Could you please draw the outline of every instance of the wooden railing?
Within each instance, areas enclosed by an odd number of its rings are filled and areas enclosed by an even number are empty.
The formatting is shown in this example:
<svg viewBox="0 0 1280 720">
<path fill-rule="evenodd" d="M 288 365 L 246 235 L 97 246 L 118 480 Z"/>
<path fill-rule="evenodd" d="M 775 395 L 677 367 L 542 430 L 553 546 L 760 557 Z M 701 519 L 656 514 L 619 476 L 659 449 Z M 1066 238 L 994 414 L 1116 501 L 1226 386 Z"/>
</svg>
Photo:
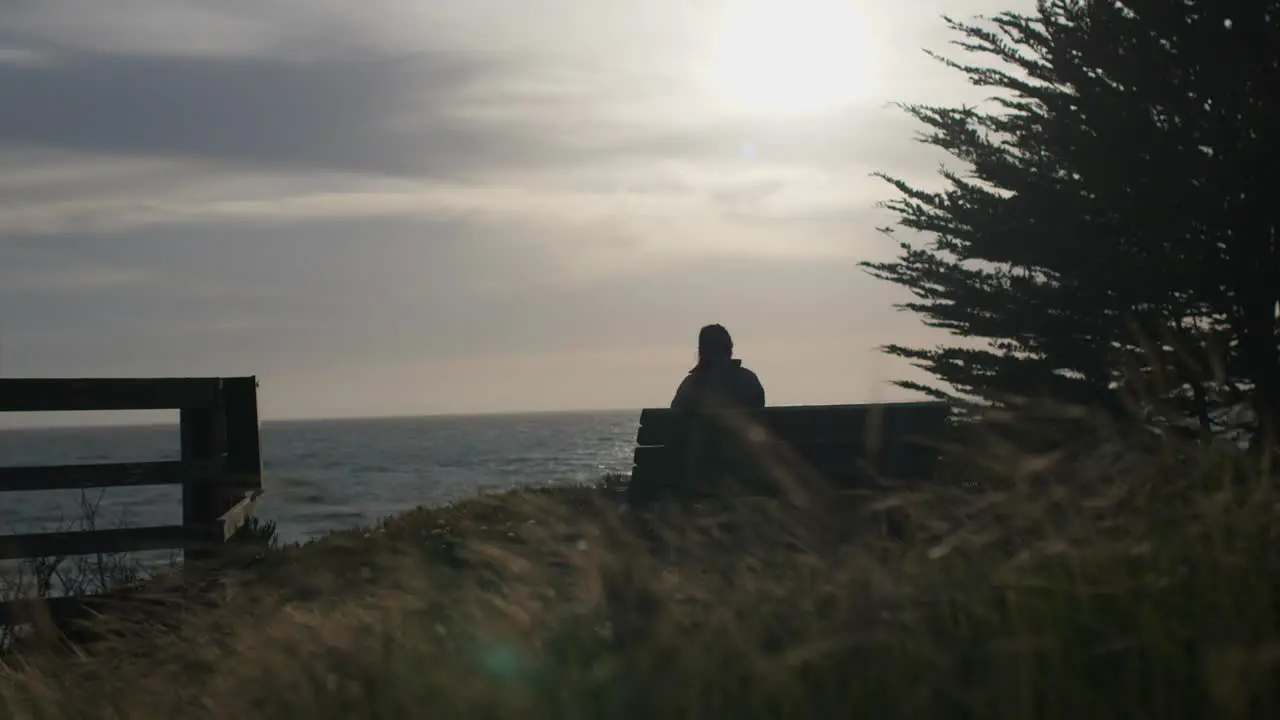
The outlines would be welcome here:
<svg viewBox="0 0 1280 720">
<path fill-rule="evenodd" d="M 181 549 L 185 567 L 216 556 L 251 517 L 262 487 L 256 378 L 250 377 L 229 378 L 97 379 L 0 379 L 0 412 L 90 411 L 176 409 L 180 411 L 181 460 L 166 461 L 31 467 L 0 467 L 0 492 L 63 490 L 162 485 L 182 486 L 182 525 L 9 535 L 0 535 L 0 560 Z M 0 625 L 12 624 L 28 616 L 30 601 L 0 602 Z M 79 603 L 84 598 L 54 598 L 46 604 L 52 615 Z"/>
</svg>

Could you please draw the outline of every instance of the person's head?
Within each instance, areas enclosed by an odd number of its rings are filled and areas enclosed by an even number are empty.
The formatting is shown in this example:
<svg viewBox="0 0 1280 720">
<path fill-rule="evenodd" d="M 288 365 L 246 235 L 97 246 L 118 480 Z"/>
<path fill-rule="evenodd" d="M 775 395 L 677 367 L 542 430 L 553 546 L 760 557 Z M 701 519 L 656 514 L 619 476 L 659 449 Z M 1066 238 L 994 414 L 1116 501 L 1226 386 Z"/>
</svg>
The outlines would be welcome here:
<svg viewBox="0 0 1280 720">
<path fill-rule="evenodd" d="M 721 324 L 712 324 L 701 328 L 698 339 L 698 358 L 699 364 L 719 360 L 728 360 L 732 358 L 733 350 L 733 344 L 730 334 Z"/>
</svg>

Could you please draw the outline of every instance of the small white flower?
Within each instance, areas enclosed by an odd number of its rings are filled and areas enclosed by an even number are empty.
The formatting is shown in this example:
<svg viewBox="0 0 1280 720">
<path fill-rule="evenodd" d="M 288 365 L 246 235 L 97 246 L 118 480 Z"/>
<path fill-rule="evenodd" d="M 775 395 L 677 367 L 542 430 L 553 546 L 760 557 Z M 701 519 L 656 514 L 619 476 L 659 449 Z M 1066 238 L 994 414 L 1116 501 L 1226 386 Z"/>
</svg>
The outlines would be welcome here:
<svg viewBox="0 0 1280 720">
<path fill-rule="evenodd" d="M 589 545 L 585 539 L 579 539 L 576 544 L 577 550 L 581 552 L 585 552 L 589 549 Z"/>
</svg>

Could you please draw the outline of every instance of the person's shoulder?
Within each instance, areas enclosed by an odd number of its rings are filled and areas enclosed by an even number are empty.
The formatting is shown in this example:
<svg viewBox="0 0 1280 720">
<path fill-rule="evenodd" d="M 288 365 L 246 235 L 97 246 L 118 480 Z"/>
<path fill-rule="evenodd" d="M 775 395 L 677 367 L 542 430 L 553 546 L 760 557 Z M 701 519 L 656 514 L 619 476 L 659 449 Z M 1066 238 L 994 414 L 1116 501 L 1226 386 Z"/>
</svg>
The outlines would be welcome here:
<svg viewBox="0 0 1280 720">
<path fill-rule="evenodd" d="M 738 365 L 737 370 L 741 377 L 752 381 L 759 382 L 758 375 L 751 369 L 744 365 Z"/>
</svg>

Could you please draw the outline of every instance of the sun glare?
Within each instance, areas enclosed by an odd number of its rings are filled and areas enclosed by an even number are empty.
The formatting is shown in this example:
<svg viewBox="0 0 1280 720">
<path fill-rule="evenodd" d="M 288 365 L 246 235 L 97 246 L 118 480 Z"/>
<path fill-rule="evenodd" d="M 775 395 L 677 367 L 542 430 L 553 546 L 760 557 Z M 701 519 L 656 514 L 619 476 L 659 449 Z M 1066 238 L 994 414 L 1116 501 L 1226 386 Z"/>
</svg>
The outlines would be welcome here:
<svg viewBox="0 0 1280 720">
<path fill-rule="evenodd" d="M 733 110 L 757 114 L 807 114 L 828 111 L 867 96 L 870 90 L 873 32 L 866 26 L 869 19 L 858 11 L 855 0 L 739 0 L 730 7 L 718 29 L 711 64 L 710 82 L 715 93 Z"/>
</svg>

